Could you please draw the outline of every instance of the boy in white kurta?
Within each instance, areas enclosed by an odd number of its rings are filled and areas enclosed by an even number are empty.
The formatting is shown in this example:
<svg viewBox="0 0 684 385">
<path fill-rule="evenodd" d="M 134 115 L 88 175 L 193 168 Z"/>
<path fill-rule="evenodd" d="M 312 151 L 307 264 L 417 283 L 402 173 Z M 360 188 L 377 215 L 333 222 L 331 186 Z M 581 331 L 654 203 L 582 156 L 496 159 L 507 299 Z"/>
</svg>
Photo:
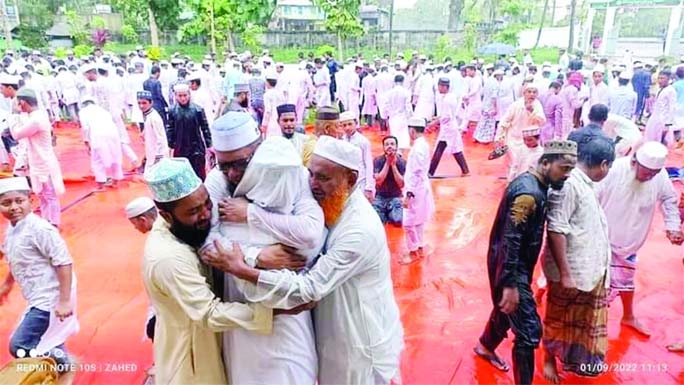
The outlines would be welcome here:
<svg viewBox="0 0 684 385">
<path fill-rule="evenodd" d="M 76 282 L 72 267 L 73 261 L 65 243 L 54 226 L 31 212 L 30 191 L 26 178 L 22 177 L 0 179 L 0 213 L 10 221 L 2 248 L 9 264 L 9 274 L 0 288 L 0 305 L 5 301 L 16 281 L 28 306 L 17 328 L 10 338 L 10 353 L 17 358 L 41 356 L 49 356 L 57 362 L 56 371 L 63 372 L 71 370 L 70 361 L 63 344 L 69 336 L 79 331 L 79 325 L 75 314 L 76 294 Z"/>
<path fill-rule="evenodd" d="M 162 159 L 169 156 L 169 152 L 168 141 L 165 128 L 164 123 L 161 117 L 152 106 L 152 94 L 148 91 L 141 91 L 137 93 L 138 105 L 143 114 L 144 123 L 143 124 L 143 139 L 145 147 L 145 172 L 149 171 L 151 167 Z"/>
<path fill-rule="evenodd" d="M 340 129 L 345 132 L 345 136 L 347 141 L 357 146 L 361 151 L 361 162 L 359 168 L 359 176 L 357 186 L 371 202 L 375 194 L 375 180 L 373 176 L 374 168 L 370 141 L 357 130 L 357 121 L 352 111 L 346 111 L 340 114 Z"/>
<path fill-rule="evenodd" d="M 540 134 L 540 129 L 536 127 L 533 127 L 522 131 L 523 140 L 525 147 L 520 148 L 520 156 L 515 158 L 513 162 L 509 166 L 508 182 L 510 182 L 518 176 L 527 171 L 531 168 L 535 168 L 538 163 L 539 158 L 543 155 L 543 147 L 539 144 Z"/>
<path fill-rule="evenodd" d="M 21 111 L 28 114 L 28 119 L 21 123 L 10 127 L 10 131 L 14 139 L 19 140 L 25 139 L 28 155 L 29 173 L 32 189 L 40 198 L 41 216 L 58 228 L 61 222 L 61 210 L 58 196 L 64 193 L 65 191 L 60 165 L 52 145 L 51 126 L 47 111 L 38 109 L 36 95 L 34 91 L 23 87 L 17 94 L 18 105 Z"/>
<path fill-rule="evenodd" d="M 430 151 L 429 146 L 423 135 L 427 121 L 421 118 L 411 118 L 409 122 L 409 133 L 413 141 L 413 145 L 409 153 L 404 178 L 404 205 L 403 224 L 406 242 L 409 254 L 402 257 L 400 264 L 408 264 L 422 257 L 424 252 L 424 225 L 430 218 L 434 212 L 435 206 L 431 185 L 429 181 L 428 172 L 430 160 Z"/>
<path fill-rule="evenodd" d="M 122 157 L 122 151 L 121 140 L 118 129 L 110 113 L 106 110 L 99 106 L 95 105 L 92 97 L 87 96 L 81 101 L 82 108 L 80 112 L 80 118 L 84 141 L 91 158 L 91 168 L 95 176 L 95 180 L 98 185 L 96 191 L 104 191 L 105 186 L 115 186 L 119 181 L 123 180 Z"/>
</svg>

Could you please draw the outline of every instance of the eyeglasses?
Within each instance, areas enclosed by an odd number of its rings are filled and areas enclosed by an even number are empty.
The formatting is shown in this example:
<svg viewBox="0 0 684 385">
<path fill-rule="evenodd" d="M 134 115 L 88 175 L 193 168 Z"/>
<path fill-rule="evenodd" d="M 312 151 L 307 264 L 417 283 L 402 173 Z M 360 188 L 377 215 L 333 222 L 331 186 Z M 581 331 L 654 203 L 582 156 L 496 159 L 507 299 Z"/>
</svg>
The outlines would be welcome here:
<svg viewBox="0 0 684 385">
<path fill-rule="evenodd" d="M 220 171 L 225 172 L 231 170 L 231 169 L 236 170 L 245 170 L 254 155 L 254 153 L 247 158 L 237 160 L 230 162 L 220 162 L 217 164 Z"/>
</svg>

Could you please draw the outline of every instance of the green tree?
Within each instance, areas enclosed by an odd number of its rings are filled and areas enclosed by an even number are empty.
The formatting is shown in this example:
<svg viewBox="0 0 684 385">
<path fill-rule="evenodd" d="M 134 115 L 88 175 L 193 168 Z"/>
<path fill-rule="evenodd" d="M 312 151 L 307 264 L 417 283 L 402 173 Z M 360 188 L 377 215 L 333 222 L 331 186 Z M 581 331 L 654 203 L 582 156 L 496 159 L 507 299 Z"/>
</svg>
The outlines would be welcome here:
<svg viewBox="0 0 684 385">
<path fill-rule="evenodd" d="M 152 46 L 159 46 L 159 31 L 169 31 L 177 29 L 179 25 L 179 17 L 181 10 L 181 4 L 179 0 L 111 0 L 112 5 L 123 14 L 125 23 L 140 29 L 149 28 Z"/>
<path fill-rule="evenodd" d="M 124 24 L 121 29 L 121 32 L 123 39 L 126 43 L 130 43 L 137 44 L 138 42 L 138 35 L 134 28 L 129 24 Z"/>
<path fill-rule="evenodd" d="M 49 3 L 43 0 L 23 0 L 17 3 L 19 12 L 21 19 L 21 23 L 18 29 L 18 35 L 23 44 L 30 47 L 42 47 L 46 45 L 47 41 L 45 31 L 52 27 L 55 17 Z"/>
<path fill-rule="evenodd" d="M 326 15 L 325 26 L 326 30 L 336 33 L 337 39 L 338 56 L 341 61 L 344 57 L 343 40 L 348 38 L 361 36 L 365 31 L 359 18 L 360 0 L 314 0 L 314 4 L 323 10 Z"/>
<path fill-rule="evenodd" d="M 236 47 L 232 38 L 232 34 L 240 34 L 245 45 L 251 49 L 255 49 L 259 46 L 258 36 L 270 20 L 275 9 L 276 0 L 255 0 L 251 1 L 231 0 L 187 0 L 187 6 L 196 14 L 192 20 L 181 27 L 183 39 L 205 36 L 209 36 L 212 51 L 216 52 L 218 41 L 225 41 L 232 50 Z"/>
</svg>

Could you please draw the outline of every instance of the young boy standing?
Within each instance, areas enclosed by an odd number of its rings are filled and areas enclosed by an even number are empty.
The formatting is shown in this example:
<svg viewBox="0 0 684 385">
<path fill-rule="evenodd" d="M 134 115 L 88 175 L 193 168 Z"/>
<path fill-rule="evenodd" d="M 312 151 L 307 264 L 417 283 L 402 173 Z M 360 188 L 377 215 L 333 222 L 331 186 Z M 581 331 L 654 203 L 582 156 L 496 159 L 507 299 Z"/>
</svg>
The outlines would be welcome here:
<svg viewBox="0 0 684 385">
<path fill-rule="evenodd" d="M 435 205 L 431 186 L 428 175 L 428 170 L 430 166 L 430 151 L 428 143 L 423 136 L 426 124 L 425 120 L 421 118 L 411 118 L 408 123 L 410 137 L 413 143 L 408 156 L 404 178 L 404 203 L 403 224 L 405 232 L 406 242 L 409 253 L 400 259 L 400 264 L 409 264 L 424 256 L 424 242 L 423 237 L 424 225 L 434 213 Z"/>
<path fill-rule="evenodd" d="M 509 182 L 516 178 L 516 177 L 529 170 L 530 167 L 535 168 L 540 158 L 543 154 L 543 148 L 540 144 L 540 128 L 532 127 L 522 131 L 523 140 L 525 147 L 521 149 L 519 156 L 510 166 L 508 178 Z"/>
<path fill-rule="evenodd" d="M 76 282 L 72 267 L 73 261 L 66 244 L 55 227 L 32 212 L 29 194 L 30 188 L 26 178 L 22 177 L 0 179 L 0 214 L 10 221 L 3 246 L 3 251 L 8 260 L 10 273 L 0 287 L 0 304 L 4 302 L 16 282 L 29 305 L 10 341 L 10 352 L 14 357 L 47 356 L 53 358 L 58 365 L 57 369 L 62 372 L 70 369 L 70 361 L 63 344 L 69 336 L 79 331 L 79 325 L 75 314 L 76 292 Z"/>
</svg>

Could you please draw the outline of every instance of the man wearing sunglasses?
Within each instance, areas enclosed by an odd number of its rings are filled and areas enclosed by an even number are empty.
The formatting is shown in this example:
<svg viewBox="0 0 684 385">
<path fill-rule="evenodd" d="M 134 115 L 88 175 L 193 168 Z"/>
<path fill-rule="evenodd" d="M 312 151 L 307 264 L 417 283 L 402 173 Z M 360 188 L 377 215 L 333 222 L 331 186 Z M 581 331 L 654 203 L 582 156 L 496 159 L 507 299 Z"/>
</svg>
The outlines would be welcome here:
<svg viewBox="0 0 684 385">
<path fill-rule="evenodd" d="M 289 247 L 278 244 L 254 251 L 247 250 L 245 260 L 247 264 L 262 269 L 292 269 L 301 265 L 305 257 L 294 255 L 294 249 L 320 249 L 324 241 L 324 218 L 322 210 L 312 195 L 308 182 L 309 176 L 308 170 L 302 165 L 298 178 L 289 182 L 298 186 L 291 211 L 281 214 L 267 211 L 234 194 L 262 140 L 256 123 L 248 112 L 230 111 L 216 120 L 211 127 L 211 134 L 216 155 L 217 166 L 208 173 L 205 183 L 214 207 L 211 239 L 215 237 L 236 242 L 247 242 L 258 232 L 269 234 L 278 241 L 294 247 Z M 273 334 L 266 336 L 244 331 L 223 333 L 223 353 L 227 375 L 236 383 L 287 383 L 300 384 L 304 378 L 315 377 L 317 368 L 306 364 L 306 360 L 301 359 L 307 351 L 306 339 L 297 337 L 310 333 L 310 323 L 302 322 L 303 317 L 282 316 L 274 323 Z M 243 294 L 237 289 L 234 277 L 215 269 L 213 275 L 215 293 L 225 299 L 240 302 L 247 302 Z"/>
</svg>

